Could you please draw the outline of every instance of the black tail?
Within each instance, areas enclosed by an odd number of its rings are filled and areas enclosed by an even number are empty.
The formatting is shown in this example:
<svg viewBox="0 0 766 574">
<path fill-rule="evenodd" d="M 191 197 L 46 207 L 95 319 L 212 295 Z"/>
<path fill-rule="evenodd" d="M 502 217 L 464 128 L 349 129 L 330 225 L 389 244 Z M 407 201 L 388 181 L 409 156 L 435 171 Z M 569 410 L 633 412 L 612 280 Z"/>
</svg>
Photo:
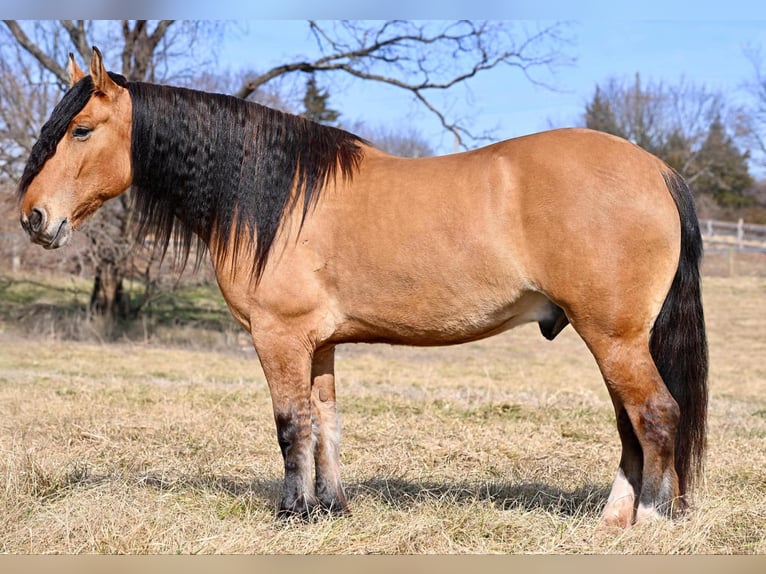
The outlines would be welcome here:
<svg viewBox="0 0 766 574">
<path fill-rule="evenodd" d="M 681 176 L 672 171 L 662 174 L 678 209 L 681 225 L 681 247 L 679 264 L 671 287 L 653 327 L 650 342 L 650 353 L 669 391 L 679 405 L 681 417 L 675 447 L 675 464 L 679 480 L 680 494 L 684 495 L 701 475 L 706 442 L 708 353 L 700 288 L 700 262 L 702 254 L 702 239 L 691 193 Z"/>
</svg>

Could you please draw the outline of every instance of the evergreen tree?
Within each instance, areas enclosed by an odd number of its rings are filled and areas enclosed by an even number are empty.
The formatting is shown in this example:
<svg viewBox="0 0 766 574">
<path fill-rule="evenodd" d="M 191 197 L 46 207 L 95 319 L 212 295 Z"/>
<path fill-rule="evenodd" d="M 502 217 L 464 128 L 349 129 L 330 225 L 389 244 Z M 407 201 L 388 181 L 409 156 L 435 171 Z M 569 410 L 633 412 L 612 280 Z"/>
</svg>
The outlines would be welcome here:
<svg viewBox="0 0 766 574">
<path fill-rule="evenodd" d="M 622 137 L 626 137 L 619 125 L 616 114 L 608 98 L 603 95 L 600 86 L 597 85 L 593 99 L 590 103 L 586 105 L 585 120 L 585 127 L 604 132 Z"/>
<path fill-rule="evenodd" d="M 674 129 L 654 152 L 674 169 L 688 178 L 692 178 L 698 169 L 695 154 L 692 148 L 692 143 L 689 137 L 685 135 L 678 129 Z"/>
<path fill-rule="evenodd" d="M 754 180 L 749 173 L 747 164 L 749 152 L 740 152 L 726 131 L 720 117 L 716 117 L 710 126 L 707 136 L 698 153 L 699 164 L 704 166 L 695 179 L 693 186 L 698 193 L 705 193 L 711 195 L 720 206 L 742 207 L 752 204 L 752 198 L 745 194 L 752 185 Z"/>
<path fill-rule="evenodd" d="M 335 123 L 340 115 L 338 111 L 328 108 L 327 101 L 329 98 L 329 94 L 327 90 L 321 92 L 318 87 L 313 73 L 309 78 L 306 85 L 306 91 L 303 99 L 304 105 L 304 112 L 300 115 L 316 122 L 331 125 Z"/>
<path fill-rule="evenodd" d="M 604 89 L 597 85 L 593 100 L 586 105 L 585 120 L 586 127 L 606 132 L 629 140 L 643 148 L 654 153 L 659 145 L 661 139 L 657 124 L 658 106 L 663 98 L 651 87 L 642 87 L 640 76 L 636 74 L 633 84 L 628 86 L 618 83 L 614 80 L 609 81 Z"/>
</svg>

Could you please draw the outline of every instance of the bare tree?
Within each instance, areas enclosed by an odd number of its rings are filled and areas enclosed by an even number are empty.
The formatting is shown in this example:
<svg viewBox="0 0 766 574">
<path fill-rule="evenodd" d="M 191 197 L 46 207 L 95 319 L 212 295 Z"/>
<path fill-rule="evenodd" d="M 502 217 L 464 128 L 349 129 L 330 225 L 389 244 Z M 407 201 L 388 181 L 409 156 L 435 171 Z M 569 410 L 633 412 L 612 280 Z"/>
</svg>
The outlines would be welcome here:
<svg viewBox="0 0 766 574">
<path fill-rule="evenodd" d="M 343 74 L 360 80 L 381 83 L 405 91 L 437 117 L 442 127 L 453 134 L 462 147 L 466 147 L 466 140 L 477 140 L 486 137 L 467 128 L 465 118 L 450 118 L 434 97 L 436 93 L 443 93 L 490 69 L 505 66 L 519 70 L 528 80 L 540 85 L 549 85 L 544 77 L 558 66 L 571 62 L 561 51 L 567 42 L 564 25 L 558 23 L 532 27 L 518 23 L 495 21 L 489 22 L 465 21 L 431 23 L 396 20 L 370 24 L 348 21 L 321 22 L 309 21 L 308 25 L 316 41 L 319 53 L 315 58 L 301 58 L 274 67 L 248 79 L 235 94 L 243 99 L 272 80 L 294 72 Z"/>
<path fill-rule="evenodd" d="M 743 135 L 742 110 L 731 105 L 720 92 L 682 79 L 672 85 L 662 82 L 644 82 L 637 73 L 632 79 L 611 78 L 596 87 L 593 98 L 586 106 L 582 122 L 588 127 L 621 136 L 658 155 L 691 180 L 705 168 L 700 163 L 699 152 L 707 138 L 711 127 L 716 122 L 721 122 L 726 131 L 739 143 L 744 143 Z"/>
<path fill-rule="evenodd" d="M 612 77 L 602 84 L 596 86 L 594 97 L 586 107 L 584 118 L 585 124 L 591 127 L 619 135 L 651 151 L 661 148 L 673 134 L 679 134 L 693 146 L 701 144 L 712 121 L 723 114 L 725 106 L 723 96 L 702 86 L 689 83 L 682 79 L 676 84 L 668 84 L 661 82 L 644 82 L 637 73 L 632 79 Z"/>
<path fill-rule="evenodd" d="M 745 51 L 747 57 L 750 61 L 753 70 L 751 79 L 745 85 L 752 99 L 747 111 L 748 126 L 753 145 L 759 153 L 759 163 L 766 169 L 766 69 L 761 48 L 750 46 Z"/>
<path fill-rule="evenodd" d="M 422 135 L 415 129 L 411 127 L 392 127 L 381 125 L 376 126 L 361 122 L 356 122 L 348 126 L 341 126 L 359 135 L 369 141 L 376 147 L 390 154 L 411 158 L 428 157 L 433 156 L 435 152 Z"/>
<path fill-rule="evenodd" d="M 17 178 L 41 126 L 54 102 L 68 86 L 68 74 L 64 65 L 67 53 L 74 52 L 85 62 L 90 61 L 92 44 L 101 44 L 115 62 L 122 62 L 120 72 L 130 81 L 178 81 L 193 73 L 192 62 L 179 62 L 191 52 L 191 47 L 199 34 L 209 32 L 210 28 L 191 22 L 128 20 L 100 22 L 81 20 L 40 21 L 23 23 L 6 20 L 0 36 L 0 72 L 4 80 L 0 89 L 0 135 L 5 141 L 0 159 L 3 171 L 12 178 Z M 95 217 L 85 228 L 91 249 L 85 258 L 93 262 L 95 276 L 90 308 L 95 312 L 114 318 L 128 315 L 131 310 L 122 284 L 126 275 L 135 271 L 136 260 L 132 255 L 130 194 L 125 194 L 106 210 Z"/>
<path fill-rule="evenodd" d="M 54 86 L 39 80 L 39 70 L 33 67 L 22 67 L 18 69 L 12 65 L 13 60 L 0 57 L 0 142 L 0 172 L 5 178 L 15 181 L 23 169 L 27 157 L 39 132 L 39 118 L 44 118 L 61 92 Z M 31 91 L 28 86 L 39 86 Z"/>
<path fill-rule="evenodd" d="M 57 65 L 54 59 L 57 47 L 63 40 L 62 34 L 45 34 L 41 23 L 35 22 L 28 25 L 29 31 L 25 32 L 17 22 L 10 22 L 6 34 L 0 34 L 0 134 L 3 144 L 0 148 L 0 169 L 5 176 L 14 181 L 18 178 L 39 131 L 41 124 L 65 88 L 66 80 L 60 81 L 56 77 L 52 78 L 48 69 L 37 59 L 37 55 L 49 65 Z M 36 47 L 33 55 L 15 37 L 20 37 L 28 44 L 34 43 Z"/>
</svg>

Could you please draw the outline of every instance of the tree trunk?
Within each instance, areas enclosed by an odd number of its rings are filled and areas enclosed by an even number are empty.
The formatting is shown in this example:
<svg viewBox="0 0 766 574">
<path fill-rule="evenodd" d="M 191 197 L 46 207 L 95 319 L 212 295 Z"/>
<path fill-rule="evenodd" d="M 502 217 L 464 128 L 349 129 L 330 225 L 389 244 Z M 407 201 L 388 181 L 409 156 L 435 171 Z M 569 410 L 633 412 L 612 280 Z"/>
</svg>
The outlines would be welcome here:
<svg viewBox="0 0 766 574">
<path fill-rule="evenodd" d="M 130 302 L 123 289 L 123 280 L 129 267 L 131 241 L 130 212 L 129 190 L 121 196 L 121 201 L 112 203 L 113 210 L 112 227 L 106 235 L 102 234 L 96 244 L 96 269 L 90 304 L 90 309 L 92 313 L 106 318 L 108 323 L 113 323 L 117 319 L 127 319 L 130 315 Z M 144 81 L 152 77 L 152 65 L 157 47 L 164 37 L 169 27 L 173 24 L 172 20 L 159 21 L 152 31 L 146 20 L 137 20 L 132 23 L 127 20 L 122 20 L 123 38 L 125 42 L 122 55 L 123 61 L 122 74 L 132 81 Z"/>
<path fill-rule="evenodd" d="M 127 318 L 129 305 L 123 289 L 123 273 L 116 264 L 103 262 L 96 269 L 95 277 L 90 302 L 90 309 L 92 313 L 105 317 L 110 320 Z"/>
</svg>

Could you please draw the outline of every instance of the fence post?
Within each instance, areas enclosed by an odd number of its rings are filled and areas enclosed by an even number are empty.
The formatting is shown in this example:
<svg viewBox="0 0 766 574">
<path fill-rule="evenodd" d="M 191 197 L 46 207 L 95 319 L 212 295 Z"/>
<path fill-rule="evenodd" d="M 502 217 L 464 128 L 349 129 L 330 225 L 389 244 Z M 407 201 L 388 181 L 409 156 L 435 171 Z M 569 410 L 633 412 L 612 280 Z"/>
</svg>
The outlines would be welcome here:
<svg viewBox="0 0 766 574">
<path fill-rule="evenodd" d="M 744 223 L 742 218 L 739 218 L 737 225 L 737 245 L 738 251 L 743 251 L 743 245 L 744 229 L 743 227 Z"/>
<path fill-rule="evenodd" d="M 19 242 L 17 235 L 14 235 L 12 241 L 12 264 L 11 262 L 12 269 L 12 273 L 15 274 L 19 271 L 20 265 Z"/>
</svg>

